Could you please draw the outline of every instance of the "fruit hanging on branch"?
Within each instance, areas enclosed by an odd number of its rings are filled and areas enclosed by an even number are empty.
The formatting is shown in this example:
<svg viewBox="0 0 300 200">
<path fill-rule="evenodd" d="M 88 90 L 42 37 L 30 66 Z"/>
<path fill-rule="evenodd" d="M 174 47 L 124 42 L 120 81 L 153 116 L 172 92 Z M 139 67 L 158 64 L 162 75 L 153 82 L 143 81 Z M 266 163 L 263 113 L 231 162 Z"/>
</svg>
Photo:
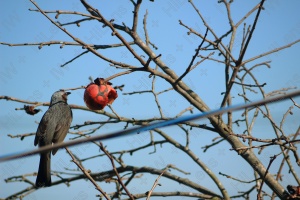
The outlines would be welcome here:
<svg viewBox="0 0 300 200">
<path fill-rule="evenodd" d="M 87 107 L 92 110 L 102 110 L 106 105 L 111 104 L 112 104 L 117 97 L 118 97 L 117 91 L 112 87 L 112 83 L 109 82 L 102 78 L 95 78 L 94 83 L 90 83 L 86 88 L 84 94 L 84 101 Z"/>
</svg>

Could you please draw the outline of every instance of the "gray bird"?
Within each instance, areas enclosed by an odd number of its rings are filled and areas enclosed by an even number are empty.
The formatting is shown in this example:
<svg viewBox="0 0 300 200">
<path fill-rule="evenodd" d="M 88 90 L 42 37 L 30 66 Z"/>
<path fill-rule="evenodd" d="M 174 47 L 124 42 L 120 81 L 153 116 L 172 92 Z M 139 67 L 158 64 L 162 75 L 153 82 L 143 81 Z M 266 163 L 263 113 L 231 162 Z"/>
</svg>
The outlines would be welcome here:
<svg viewBox="0 0 300 200">
<path fill-rule="evenodd" d="M 66 136 L 71 124 L 72 120 L 72 112 L 67 102 L 67 96 L 71 93 L 69 92 L 61 91 L 57 91 L 52 95 L 49 108 L 43 116 L 38 126 L 34 142 L 35 147 L 38 143 L 40 147 L 48 145 L 52 145 L 52 143 L 61 143 Z M 36 187 L 40 187 L 51 186 L 51 176 L 50 171 L 51 152 L 40 153 L 40 160 L 38 174 L 36 180 Z M 52 155 L 55 155 L 58 149 L 52 150 Z"/>
</svg>

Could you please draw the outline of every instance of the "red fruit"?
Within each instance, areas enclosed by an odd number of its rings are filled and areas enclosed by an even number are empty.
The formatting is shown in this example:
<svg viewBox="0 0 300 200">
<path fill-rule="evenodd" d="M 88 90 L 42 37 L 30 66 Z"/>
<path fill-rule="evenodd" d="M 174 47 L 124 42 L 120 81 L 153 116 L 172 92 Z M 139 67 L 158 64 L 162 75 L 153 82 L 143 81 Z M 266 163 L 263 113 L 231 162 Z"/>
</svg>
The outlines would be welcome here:
<svg viewBox="0 0 300 200">
<path fill-rule="evenodd" d="M 95 82 L 90 84 L 85 88 L 84 99 L 85 103 L 89 109 L 94 110 L 100 110 L 104 108 L 107 104 L 112 104 L 114 100 L 118 97 L 117 92 L 113 87 L 112 87 L 110 82 L 105 82 L 103 78 L 98 78 L 93 81 Z"/>
</svg>

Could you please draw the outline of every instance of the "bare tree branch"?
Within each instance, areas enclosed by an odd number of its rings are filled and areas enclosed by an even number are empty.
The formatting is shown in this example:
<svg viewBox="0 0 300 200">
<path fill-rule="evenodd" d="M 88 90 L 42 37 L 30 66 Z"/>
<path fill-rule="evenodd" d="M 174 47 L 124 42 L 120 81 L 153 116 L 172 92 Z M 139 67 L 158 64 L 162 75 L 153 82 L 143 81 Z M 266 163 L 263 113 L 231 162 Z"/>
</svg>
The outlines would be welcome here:
<svg viewBox="0 0 300 200">
<path fill-rule="evenodd" d="M 77 165 L 84 174 L 92 183 L 99 192 L 108 200 L 110 199 L 107 195 L 105 191 L 102 190 L 102 189 L 96 182 L 90 174 L 90 171 L 88 171 L 79 163 L 70 150 L 67 147 L 65 148 L 68 153 L 71 157 L 73 162 Z"/>
</svg>

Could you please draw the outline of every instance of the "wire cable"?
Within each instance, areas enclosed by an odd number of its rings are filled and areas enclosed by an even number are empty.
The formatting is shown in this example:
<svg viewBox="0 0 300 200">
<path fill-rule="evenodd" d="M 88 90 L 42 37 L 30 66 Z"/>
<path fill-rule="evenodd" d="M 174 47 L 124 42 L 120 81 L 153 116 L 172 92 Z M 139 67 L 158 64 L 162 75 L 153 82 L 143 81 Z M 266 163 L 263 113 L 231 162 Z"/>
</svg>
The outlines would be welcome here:
<svg viewBox="0 0 300 200">
<path fill-rule="evenodd" d="M 157 122 L 144 126 L 135 127 L 124 130 L 114 132 L 101 135 L 94 136 L 87 138 L 74 140 L 56 144 L 44 146 L 37 149 L 32 150 L 24 152 L 17 152 L 0 156 L 0 162 L 12 160 L 45 152 L 55 149 L 78 145 L 88 142 L 95 141 L 113 139 L 113 138 L 127 136 L 135 133 L 139 133 L 155 129 L 173 125 L 189 121 L 207 118 L 215 115 L 219 115 L 224 113 L 241 110 L 247 108 L 255 107 L 276 102 L 280 101 L 300 95 L 300 90 L 286 94 L 268 98 L 253 102 L 239 105 L 231 106 L 202 113 L 179 117 L 171 120 Z"/>
</svg>

